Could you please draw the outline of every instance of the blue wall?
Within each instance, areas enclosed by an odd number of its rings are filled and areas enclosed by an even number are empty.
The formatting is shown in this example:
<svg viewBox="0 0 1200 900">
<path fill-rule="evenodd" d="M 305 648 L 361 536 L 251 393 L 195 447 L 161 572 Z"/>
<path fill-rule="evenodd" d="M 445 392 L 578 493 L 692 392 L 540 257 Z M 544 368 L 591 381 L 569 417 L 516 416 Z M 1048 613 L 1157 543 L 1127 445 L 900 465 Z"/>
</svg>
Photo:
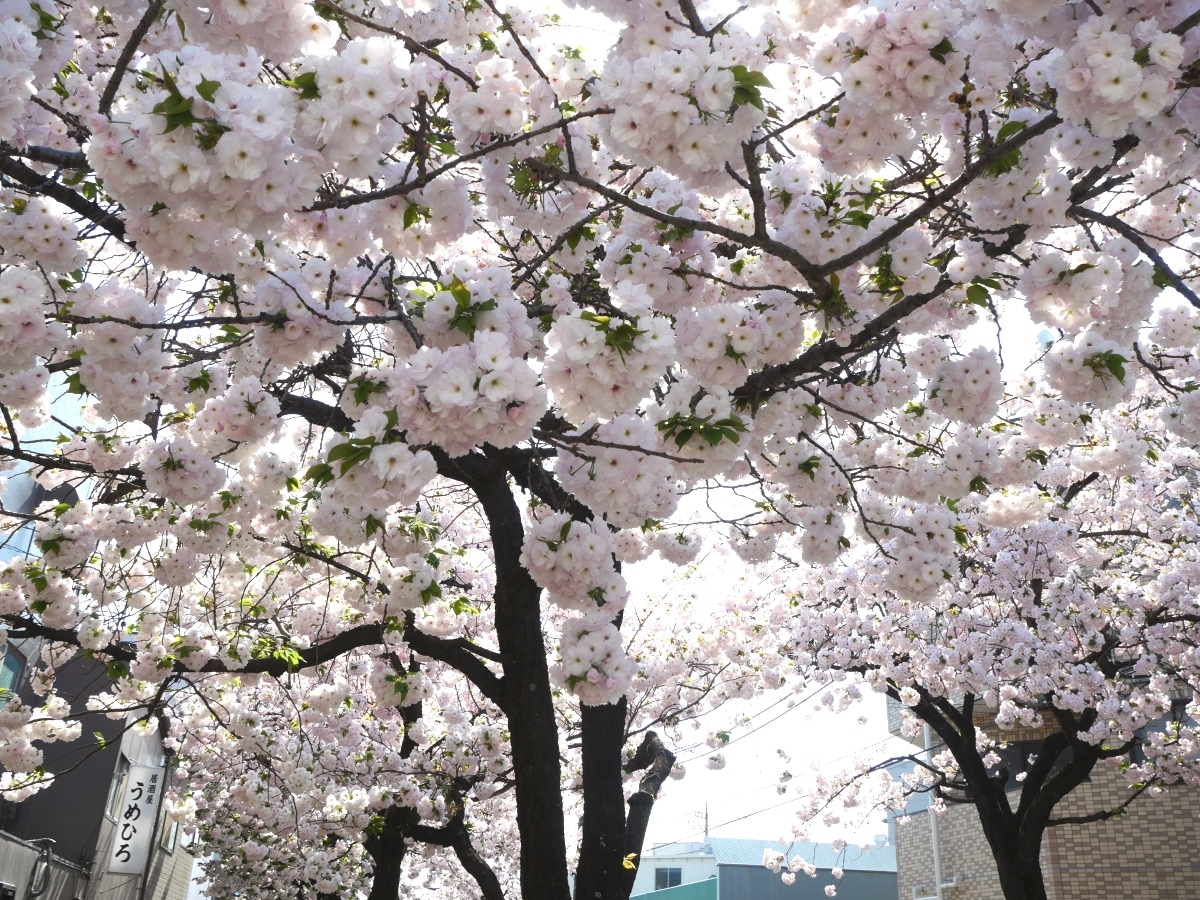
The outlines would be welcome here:
<svg viewBox="0 0 1200 900">
<path fill-rule="evenodd" d="M 818 870 L 815 878 L 798 871 L 794 885 L 788 886 L 783 883 L 780 875 L 762 866 L 737 866 L 723 865 L 718 867 L 719 877 L 719 900 L 827 900 L 824 888 L 833 883 L 837 888 L 837 900 L 898 900 L 897 875 L 893 872 L 846 871 L 840 880 L 834 880 L 828 870 Z M 657 891 L 655 897 L 666 894 Z"/>
</svg>

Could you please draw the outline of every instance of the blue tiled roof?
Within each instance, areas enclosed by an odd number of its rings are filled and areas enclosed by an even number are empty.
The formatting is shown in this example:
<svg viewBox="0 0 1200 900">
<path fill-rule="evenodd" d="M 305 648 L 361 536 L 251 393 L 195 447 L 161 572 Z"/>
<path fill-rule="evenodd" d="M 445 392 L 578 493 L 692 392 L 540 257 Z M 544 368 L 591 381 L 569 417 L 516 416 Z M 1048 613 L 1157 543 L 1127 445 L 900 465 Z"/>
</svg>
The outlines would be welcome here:
<svg viewBox="0 0 1200 900">
<path fill-rule="evenodd" d="M 771 849 L 784 854 L 788 860 L 798 856 L 813 863 L 820 869 L 839 867 L 847 871 L 896 872 L 895 847 L 874 845 L 865 851 L 856 845 L 849 845 L 840 852 L 834 851 L 832 844 L 804 842 L 781 843 L 765 840 L 710 837 L 717 865 L 761 866 L 765 849 Z"/>
</svg>

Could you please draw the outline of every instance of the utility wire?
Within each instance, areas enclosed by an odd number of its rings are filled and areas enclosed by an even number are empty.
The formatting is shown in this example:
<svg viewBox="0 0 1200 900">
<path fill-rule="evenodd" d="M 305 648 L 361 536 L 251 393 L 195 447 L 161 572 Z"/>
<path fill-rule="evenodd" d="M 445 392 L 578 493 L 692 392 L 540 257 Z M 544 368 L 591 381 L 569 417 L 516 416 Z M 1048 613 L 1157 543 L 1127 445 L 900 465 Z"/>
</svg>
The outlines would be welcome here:
<svg viewBox="0 0 1200 900">
<path fill-rule="evenodd" d="M 796 796 L 718 824 L 710 826 L 710 830 L 712 830 L 730 825 L 758 815 L 798 801 L 802 797 Z M 853 756 L 894 739 L 904 740 L 896 735 L 889 734 L 888 736 L 879 740 L 821 764 L 827 766 Z M 703 834 L 704 830 L 697 830 L 671 841 L 665 843 L 670 844 L 681 843 L 692 837 Z M 751 793 L 756 793 L 774 785 L 768 785 Z M 944 744 L 936 744 L 930 749 L 936 750 Z M 812 694 L 803 699 L 797 706 L 811 698 Z M 775 721 L 783 715 L 781 714 L 770 721 Z M 754 732 L 748 732 L 743 738 Z M 769 722 L 758 727 L 765 727 Z M 784 714 L 791 711 L 789 708 Z"/>
</svg>

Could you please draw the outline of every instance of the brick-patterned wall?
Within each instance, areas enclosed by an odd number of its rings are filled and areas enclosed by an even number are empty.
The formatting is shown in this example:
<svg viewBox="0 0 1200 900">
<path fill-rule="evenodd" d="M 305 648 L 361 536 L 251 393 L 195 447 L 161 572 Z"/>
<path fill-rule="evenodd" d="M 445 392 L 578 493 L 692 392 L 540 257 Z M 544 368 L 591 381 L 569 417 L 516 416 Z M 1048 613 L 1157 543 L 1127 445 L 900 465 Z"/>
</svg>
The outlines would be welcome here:
<svg viewBox="0 0 1200 900">
<path fill-rule="evenodd" d="M 938 821 L 939 841 L 943 879 L 948 882 L 955 876 L 962 876 L 959 885 L 944 892 L 947 900 L 1003 900 L 995 867 L 974 807 L 969 805 L 952 805 Z M 908 823 L 897 825 L 895 829 L 898 894 L 899 900 L 912 900 L 913 896 L 924 897 L 934 895 L 931 835 L 928 810 L 910 815 Z"/>
<path fill-rule="evenodd" d="M 1042 847 L 1043 871 L 1050 900 L 1191 900 L 1200 896 L 1200 789 L 1178 786 L 1157 797 L 1138 798 L 1124 817 L 1103 822 L 1050 828 Z M 973 805 L 952 806 L 938 822 L 943 878 L 963 876 L 959 886 L 945 891 L 946 900 L 1002 900 L 998 877 Z M 919 888 L 918 896 L 933 895 L 932 861 L 928 812 L 913 814 L 907 824 L 897 826 L 895 833 L 899 900 L 912 900 L 914 886 Z M 1119 805 L 1128 794 L 1120 774 L 1104 765 L 1097 767 L 1090 782 L 1085 783 L 1060 804 L 1056 813 L 1062 816 L 1082 815 Z"/>
<path fill-rule="evenodd" d="M 1180 785 L 1166 790 L 1160 797 L 1139 797 L 1124 816 L 1098 823 L 1061 826 L 1051 829 L 1043 843 L 1043 864 L 1050 900 L 1072 900 L 1083 897 L 1102 897 L 1106 900 L 1191 900 L 1200 894 L 1200 789 Z M 1107 766 L 1098 767 L 1092 778 L 1060 803 L 1057 812 L 1063 816 L 1085 815 L 1106 808 L 1115 808 L 1129 795 L 1119 774 Z"/>
</svg>

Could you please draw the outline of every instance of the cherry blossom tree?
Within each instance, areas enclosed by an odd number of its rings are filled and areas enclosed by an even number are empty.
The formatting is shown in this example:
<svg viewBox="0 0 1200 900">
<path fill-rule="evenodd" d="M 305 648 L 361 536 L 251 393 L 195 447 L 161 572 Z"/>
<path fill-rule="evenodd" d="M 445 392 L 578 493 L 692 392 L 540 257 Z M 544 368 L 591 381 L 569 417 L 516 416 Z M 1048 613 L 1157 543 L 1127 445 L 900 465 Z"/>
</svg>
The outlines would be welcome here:
<svg viewBox="0 0 1200 900">
<path fill-rule="evenodd" d="M 866 767 L 822 778 L 805 813 L 971 791 L 1010 900 L 1044 897 L 1037 852 L 1056 805 L 1100 762 L 1130 755 L 1131 797 L 1196 777 L 1192 719 L 1171 711 L 1198 686 L 1195 588 L 1200 299 L 1194 289 L 1200 11 L 1171 0 L 752 4 L 599 0 L 592 7 L 620 36 L 604 54 L 570 46 L 556 26 L 577 13 L 482 0 L 160 0 L 86 4 L 0 0 L 0 461 L 84 499 L 4 514 L 8 529 L 35 528 L 41 556 L 0 571 L 0 612 L 9 638 L 41 641 L 32 690 L 0 710 L 0 789 L 18 801 L 49 783 L 41 744 L 81 738 L 88 714 L 169 726 L 168 741 L 187 784 L 168 809 L 213 852 L 211 896 L 458 896 L 568 898 L 629 896 L 653 805 L 697 716 L 729 698 L 816 680 L 836 705 L 879 689 L 934 729 L 944 748 L 903 783 Z M 993 738 L 975 724 L 983 706 L 1001 729 L 1055 724 L 1013 810 L 994 776 Z M 56 692 L 56 671 L 78 659 L 107 669 L 112 688 L 80 705 Z M 1031 342 L 1026 321 L 1046 330 L 1046 351 L 1024 372 L 1003 360 Z M 84 427 L 66 425 L 62 403 L 83 407 Z"/>
</svg>

